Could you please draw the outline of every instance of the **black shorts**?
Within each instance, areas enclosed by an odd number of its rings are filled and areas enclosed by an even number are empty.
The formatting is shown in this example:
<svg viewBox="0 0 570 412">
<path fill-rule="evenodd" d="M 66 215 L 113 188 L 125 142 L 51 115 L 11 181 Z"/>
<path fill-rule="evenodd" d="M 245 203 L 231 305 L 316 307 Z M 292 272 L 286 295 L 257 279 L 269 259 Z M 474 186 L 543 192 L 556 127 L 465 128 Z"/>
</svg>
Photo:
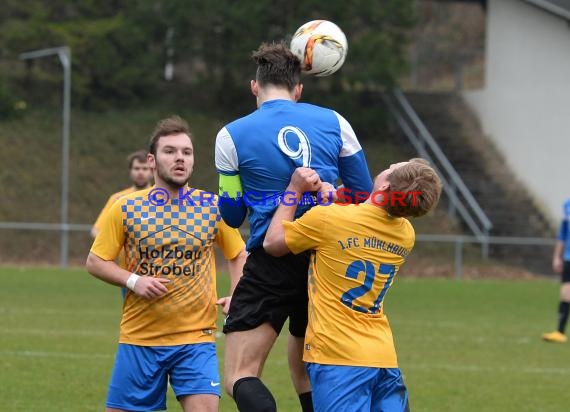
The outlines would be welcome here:
<svg viewBox="0 0 570 412">
<path fill-rule="evenodd" d="M 233 294 L 228 314 L 223 329 L 223 333 L 251 330 L 268 321 L 278 335 L 289 316 L 289 332 L 296 337 L 304 337 L 308 321 L 308 302 L 307 281 L 310 258 L 310 252 L 306 252 L 296 255 L 291 254 L 281 257 L 274 257 L 266 253 L 263 248 L 258 248 L 251 251 L 247 258 L 243 271 L 243 276 L 238 283 Z"/>
<path fill-rule="evenodd" d="M 562 278 L 561 282 L 564 283 L 569 283 L 570 281 L 570 261 L 564 261 L 563 265 Z"/>
</svg>

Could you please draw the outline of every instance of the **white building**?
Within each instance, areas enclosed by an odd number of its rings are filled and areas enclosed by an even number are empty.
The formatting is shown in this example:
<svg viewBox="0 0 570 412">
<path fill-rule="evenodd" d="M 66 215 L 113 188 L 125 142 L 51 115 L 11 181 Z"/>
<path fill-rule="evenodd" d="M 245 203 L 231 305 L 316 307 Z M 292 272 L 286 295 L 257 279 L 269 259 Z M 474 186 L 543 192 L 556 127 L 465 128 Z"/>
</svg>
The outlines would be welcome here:
<svg viewBox="0 0 570 412">
<path fill-rule="evenodd" d="M 483 90 L 464 92 L 464 97 L 479 116 L 484 131 L 495 144 L 519 179 L 525 184 L 536 202 L 554 223 L 561 218 L 563 201 L 570 196 L 570 0 L 487 0 L 487 29 L 485 86 Z"/>
</svg>

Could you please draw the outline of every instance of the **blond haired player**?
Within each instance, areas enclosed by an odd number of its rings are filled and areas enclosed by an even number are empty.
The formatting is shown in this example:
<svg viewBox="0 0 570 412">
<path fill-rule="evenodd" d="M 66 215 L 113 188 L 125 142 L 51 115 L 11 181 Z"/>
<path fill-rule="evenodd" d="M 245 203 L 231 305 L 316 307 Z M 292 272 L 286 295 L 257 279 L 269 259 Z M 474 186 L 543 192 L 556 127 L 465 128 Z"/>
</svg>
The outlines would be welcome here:
<svg viewBox="0 0 570 412">
<path fill-rule="evenodd" d="M 405 217 L 424 215 L 436 206 L 441 192 L 440 179 L 432 168 L 422 159 L 413 159 L 392 165 L 375 178 L 373 192 L 369 200 L 359 205 L 344 205 L 316 206 L 293 222 L 295 210 L 303 192 L 322 191 L 320 178 L 314 170 L 300 167 L 293 175 L 288 190 L 296 194 L 297 202 L 282 202 L 274 215 L 264 241 L 265 250 L 274 256 L 313 250 L 308 286 L 309 296 L 309 323 L 305 338 L 304 357 L 313 393 L 313 405 L 316 412 L 368 412 L 403 412 L 409 410 L 407 392 L 398 365 L 391 329 L 384 311 L 384 298 L 398 271 L 413 247 L 415 235 L 412 225 Z M 400 201 L 392 202 L 392 198 L 396 193 Z"/>
</svg>

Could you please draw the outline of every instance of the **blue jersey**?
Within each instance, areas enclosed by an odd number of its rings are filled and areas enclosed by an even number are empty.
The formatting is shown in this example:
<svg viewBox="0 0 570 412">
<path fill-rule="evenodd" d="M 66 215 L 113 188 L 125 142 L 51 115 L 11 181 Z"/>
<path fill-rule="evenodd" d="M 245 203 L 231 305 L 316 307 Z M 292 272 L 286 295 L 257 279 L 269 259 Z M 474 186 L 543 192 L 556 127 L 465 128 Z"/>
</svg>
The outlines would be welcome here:
<svg viewBox="0 0 570 412">
<path fill-rule="evenodd" d="M 309 104 L 278 99 L 265 102 L 256 111 L 225 126 L 218 134 L 216 140 L 216 166 L 219 173 L 225 175 L 239 175 L 249 212 L 250 236 L 247 245 L 248 250 L 262 246 L 263 240 L 280 197 L 284 194 L 294 170 L 298 167 L 311 167 L 318 173 L 322 181 L 336 184 L 339 177 L 345 187 L 354 193 L 358 191 L 370 193 L 372 186 L 372 182 L 363 152 L 351 126 L 342 116 L 332 110 Z M 296 217 L 301 216 L 313 203 L 298 206 Z"/>
<path fill-rule="evenodd" d="M 565 244 L 563 259 L 565 261 L 570 261 L 570 198 L 563 204 L 563 218 L 560 227 L 559 233 L 558 240 L 563 241 Z"/>
</svg>

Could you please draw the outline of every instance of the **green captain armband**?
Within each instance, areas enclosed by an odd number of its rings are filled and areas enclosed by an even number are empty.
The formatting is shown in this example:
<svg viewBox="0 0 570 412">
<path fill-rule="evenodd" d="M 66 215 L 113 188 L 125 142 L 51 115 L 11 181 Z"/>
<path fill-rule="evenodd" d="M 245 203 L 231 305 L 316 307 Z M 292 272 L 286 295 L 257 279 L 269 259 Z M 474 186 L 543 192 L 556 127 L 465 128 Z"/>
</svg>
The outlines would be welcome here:
<svg viewBox="0 0 570 412">
<path fill-rule="evenodd" d="M 236 199 L 239 197 L 243 196 L 241 182 L 239 174 L 233 175 L 227 175 L 219 174 L 219 196 L 224 196 Z"/>
</svg>

